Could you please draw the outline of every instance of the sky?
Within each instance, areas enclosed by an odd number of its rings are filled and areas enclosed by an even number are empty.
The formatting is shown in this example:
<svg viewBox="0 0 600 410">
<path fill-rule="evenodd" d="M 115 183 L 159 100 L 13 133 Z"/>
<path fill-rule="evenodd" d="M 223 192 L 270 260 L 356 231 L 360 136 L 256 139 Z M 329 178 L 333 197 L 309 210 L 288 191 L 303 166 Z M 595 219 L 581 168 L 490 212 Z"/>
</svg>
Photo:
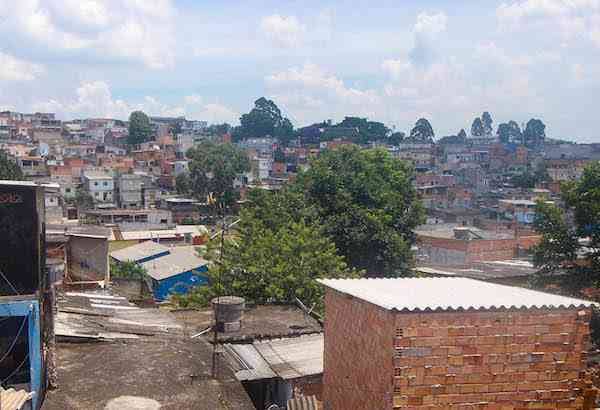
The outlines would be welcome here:
<svg viewBox="0 0 600 410">
<path fill-rule="evenodd" d="M 183 116 L 193 119 L 238 124 L 240 115 L 249 111 L 258 97 L 272 98 L 297 127 L 328 119 L 338 121 L 351 114 L 383 122 L 396 130 L 408 132 L 419 117 L 429 118 L 438 138 L 469 128 L 474 118 L 489 110 L 496 124 L 513 120 L 521 124 L 534 117 L 545 121 L 548 137 L 573 139 L 582 142 L 599 142 L 600 118 L 595 98 L 600 93 L 600 0 L 463 0 L 341 1 L 85 0 L 0 0 L 0 110 L 56 112 L 60 118 L 107 117 L 126 119 L 132 110 L 142 109 L 150 115 Z"/>
</svg>

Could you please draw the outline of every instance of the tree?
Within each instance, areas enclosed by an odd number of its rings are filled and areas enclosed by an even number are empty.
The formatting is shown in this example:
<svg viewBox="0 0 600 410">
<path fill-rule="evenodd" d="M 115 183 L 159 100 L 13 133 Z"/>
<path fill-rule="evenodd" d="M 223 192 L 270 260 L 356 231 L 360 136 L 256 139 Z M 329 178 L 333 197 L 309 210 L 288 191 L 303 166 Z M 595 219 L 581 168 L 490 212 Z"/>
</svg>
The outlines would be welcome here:
<svg viewBox="0 0 600 410">
<path fill-rule="evenodd" d="M 273 156 L 273 160 L 276 162 L 286 162 L 286 159 L 284 151 L 279 147 L 274 151 Z"/>
<path fill-rule="evenodd" d="M 146 274 L 145 268 L 138 264 L 132 261 L 121 262 L 117 262 L 111 261 L 110 268 L 110 272 L 112 277 L 127 279 L 143 279 Z"/>
<path fill-rule="evenodd" d="M 534 263 L 538 270 L 538 283 L 557 283 L 568 293 L 600 299 L 597 289 L 600 284 L 600 253 L 596 250 L 600 248 L 600 189 L 600 162 L 595 162 L 586 167 L 580 180 L 564 184 L 561 190 L 561 196 L 565 206 L 565 210 L 560 209 L 557 205 L 541 201 L 537 202 L 534 228 L 543 236 L 540 244 L 534 248 Z M 565 275 L 550 275 L 561 270 Z"/>
<path fill-rule="evenodd" d="M 492 134 L 493 130 L 493 121 L 491 115 L 486 111 L 482 113 L 481 119 L 483 127 L 484 135 L 490 136 Z"/>
<path fill-rule="evenodd" d="M 248 113 L 241 116 L 240 120 L 241 126 L 234 134 L 237 139 L 254 138 L 269 136 L 277 138 L 285 145 L 296 136 L 292 125 L 289 119 L 283 117 L 281 111 L 274 102 L 263 97 L 255 101 L 253 109 Z"/>
<path fill-rule="evenodd" d="M 500 142 L 504 144 L 513 143 L 522 143 L 522 135 L 521 130 L 517 122 L 511 120 L 507 123 L 502 123 L 498 126 L 497 135 Z"/>
<path fill-rule="evenodd" d="M 250 170 L 250 163 L 245 151 L 230 143 L 224 144 L 216 144 L 209 141 L 204 141 L 199 145 L 190 149 L 186 154 L 190 161 L 189 167 L 190 189 L 196 198 L 202 200 L 206 200 L 208 194 L 212 193 L 215 199 L 228 206 L 232 205 L 236 201 L 237 195 L 233 185 L 234 181 L 237 176 Z"/>
<path fill-rule="evenodd" d="M 362 150 L 357 147 L 341 147 L 340 149 L 328 151 L 311 161 L 310 168 L 304 173 L 299 175 L 296 182 L 292 188 L 302 193 L 305 203 L 312 207 L 325 234 L 334 241 L 340 254 L 344 256 L 349 265 L 359 270 L 365 270 L 370 276 L 399 276 L 407 274 L 412 267 L 413 259 L 411 248 L 415 240 L 413 229 L 424 221 L 424 212 L 411 181 L 413 177 L 413 169 L 409 164 L 393 158 L 387 151 L 378 149 Z"/>
<path fill-rule="evenodd" d="M 465 141 L 466 142 L 467 137 L 466 133 L 464 129 L 461 129 L 457 135 L 460 139 Z"/>
<path fill-rule="evenodd" d="M 481 118 L 478 117 L 474 119 L 474 120 L 471 127 L 471 135 L 475 137 L 482 137 L 484 134 L 484 127 Z"/>
<path fill-rule="evenodd" d="M 398 146 L 399 145 L 403 142 L 407 135 L 403 132 L 399 131 L 400 132 L 396 132 L 392 133 L 388 139 L 389 144 L 394 146 Z"/>
<path fill-rule="evenodd" d="M 0 150 L 0 180 L 23 180 L 24 176 L 22 171 L 18 164 L 3 150 Z"/>
<path fill-rule="evenodd" d="M 542 145 L 546 137 L 545 132 L 546 125 L 539 119 L 530 119 L 527 123 L 525 129 L 523 133 L 523 142 L 527 147 L 532 148 L 538 148 Z"/>
<path fill-rule="evenodd" d="M 74 200 L 74 204 L 80 209 L 90 209 L 94 207 L 94 200 L 90 193 L 82 188 L 78 188 L 75 195 Z"/>
<path fill-rule="evenodd" d="M 421 143 L 428 144 L 433 143 L 434 133 L 433 129 L 431 125 L 428 120 L 424 118 L 420 118 L 416 123 L 410 133 L 409 140 L 410 143 Z"/>
<path fill-rule="evenodd" d="M 189 175 L 187 172 L 183 172 L 179 174 L 178 174 L 175 179 L 175 184 L 176 192 L 179 194 L 186 195 L 190 193 L 191 191 L 191 180 Z"/>
<path fill-rule="evenodd" d="M 152 130 L 148 116 L 142 111 L 135 111 L 130 114 L 129 121 L 128 145 L 136 145 L 151 140 Z"/>
</svg>

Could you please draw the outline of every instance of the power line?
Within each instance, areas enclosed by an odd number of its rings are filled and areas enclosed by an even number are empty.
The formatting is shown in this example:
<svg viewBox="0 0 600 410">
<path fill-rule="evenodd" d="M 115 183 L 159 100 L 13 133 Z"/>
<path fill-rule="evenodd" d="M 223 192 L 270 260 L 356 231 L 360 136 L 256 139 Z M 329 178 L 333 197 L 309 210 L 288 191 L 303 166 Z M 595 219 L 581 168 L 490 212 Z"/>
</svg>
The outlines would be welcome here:
<svg viewBox="0 0 600 410">
<path fill-rule="evenodd" d="M 0 359 L 0 363 L 9 355 L 16 344 L 23 329 L 26 321 L 28 318 L 28 316 L 25 316 L 18 331 L 9 348 L 4 355 Z"/>
<path fill-rule="evenodd" d="M 5 379 L 0 382 L 0 385 L 4 385 L 6 381 L 7 381 L 11 378 L 18 372 L 28 359 L 28 357 L 26 354 L 24 358 L 22 361 Z"/>
</svg>

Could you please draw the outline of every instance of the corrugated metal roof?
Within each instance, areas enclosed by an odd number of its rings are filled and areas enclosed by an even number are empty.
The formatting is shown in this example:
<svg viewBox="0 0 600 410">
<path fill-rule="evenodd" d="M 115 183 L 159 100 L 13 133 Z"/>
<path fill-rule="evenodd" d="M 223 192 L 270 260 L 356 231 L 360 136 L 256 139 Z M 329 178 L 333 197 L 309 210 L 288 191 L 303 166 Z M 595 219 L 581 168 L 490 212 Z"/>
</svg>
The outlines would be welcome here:
<svg viewBox="0 0 600 410">
<path fill-rule="evenodd" d="M 252 344 L 225 344 L 224 347 L 231 366 L 235 373 L 236 378 L 240 381 L 247 381 L 267 379 L 271 379 L 277 377 L 269 365 L 259 353 Z"/>
<path fill-rule="evenodd" d="M 316 375 L 323 373 L 323 362 L 324 340 L 323 333 L 280 339 L 254 342 L 253 345 L 275 373 L 284 380 L 294 379 L 300 377 Z"/>
<path fill-rule="evenodd" d="M 170 254 L 140 264 L 146 269 L 149 276 L 156 280 L 162 280 L 184 272 L 192 270 L 207 264 L 207 261 L 197 255 L 196 247 L 192 246 L 170 247 Z"/>
<path fill-rule="evenodd" d="M 241 381 L 267 379 L 279 377 L 285 380 L 295 379 L 301 377 L 317 375 L 323 373 L 324 338 L 322 333 L 314 334 L 272 340 L 258 341 L 251 344 L 226 344 L 225 348 L 233 368 L 236 373 L 236 378 Z"/>
<path fill-rule="evenodd" d="M 152 241 L 145 241 L 110 253 L 110 256 L 116 260 L 121 262 L 132 261 L 136 262 L 147 258 L 154 257 L 163 254 L 163 256 L 169 252 L 169 248 Z"/>
<path fill-rule="evenodd" d="M 301 396 L 288 400 L 287 405 L 287 410 L 319 410 L 318 402 L 315 396 Z"/>
<path fill-rule="evenodd" d="M 514 308 L 520 309 L 539 308 L 569 308 L 588 307 L 595 304 L 589 301 L 545 293 L 522 288 L 501 285 L 464 278 L 394 278 L 392 279 L 330 279 L 318 280 L 324 285 L 335 290 L 361 299 L 390 310 L 410 311 L 485 310 L 507 309 Z"/>
<path fill-rule="evenodd" d="M 22 409 L 25 404 L 33 397 L 33 393 L 30 393 L 24 390 L 17 390 L 10 388 L 5 390 L 0 386 L 0 409 L 5 410 L 18 410 Z"/>
</svg>

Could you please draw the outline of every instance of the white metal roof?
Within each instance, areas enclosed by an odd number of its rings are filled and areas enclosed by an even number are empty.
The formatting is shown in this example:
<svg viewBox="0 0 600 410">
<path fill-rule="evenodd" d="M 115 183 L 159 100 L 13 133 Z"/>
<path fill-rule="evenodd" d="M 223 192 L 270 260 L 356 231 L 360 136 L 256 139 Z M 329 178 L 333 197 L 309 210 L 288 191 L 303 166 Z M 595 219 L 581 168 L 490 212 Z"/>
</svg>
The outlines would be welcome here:
<svg viewBox="0 0 600 410">
<path fill-rule="evenodd" d="M 146 270 L 149 276 L 156 280 L 162 280 L 197 268 L 206 265 L 207 261 L 197 255 L 196 247 L 192 246 L 170 247 L 170 254 L 165 256 L 148 261 L 141 264 Z"/>
<path fill-rule="evenodd" d="M 495 284 L 466 278 L 391 278 L 389 279 L 324 279 L 318 281 L 327 287 L 369 302 L 389 310 L 412 311 L 478 310 L 546 308 L 567 308 L 588 307 L 595 304 L 589 301 L 545 293 L 522 288 Z"/>
<path fill-rule="evenodd" d="M 110 253 L 110 256 L 120 262 L 124 262 L 131 261 L 136 262 L 143 259 L 169 252 L 169 248 L 152 241 L 145 241 Z"/>
</svg>

